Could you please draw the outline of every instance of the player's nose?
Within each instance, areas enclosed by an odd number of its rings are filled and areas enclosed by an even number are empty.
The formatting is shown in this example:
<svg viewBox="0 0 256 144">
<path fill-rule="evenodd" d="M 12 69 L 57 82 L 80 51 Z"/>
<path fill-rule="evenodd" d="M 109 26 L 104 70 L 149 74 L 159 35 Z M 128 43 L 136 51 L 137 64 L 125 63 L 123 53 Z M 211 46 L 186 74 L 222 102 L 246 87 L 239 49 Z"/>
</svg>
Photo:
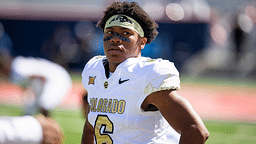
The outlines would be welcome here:
<svg viewBox="0 0 256 144">
<path fill-rule="evenodd" d="M 121 43 L 122 42 L 121 38 L 115 35 L 115 36 L 112 37 L 110 41 L 113 43 Z"/>
</svg>

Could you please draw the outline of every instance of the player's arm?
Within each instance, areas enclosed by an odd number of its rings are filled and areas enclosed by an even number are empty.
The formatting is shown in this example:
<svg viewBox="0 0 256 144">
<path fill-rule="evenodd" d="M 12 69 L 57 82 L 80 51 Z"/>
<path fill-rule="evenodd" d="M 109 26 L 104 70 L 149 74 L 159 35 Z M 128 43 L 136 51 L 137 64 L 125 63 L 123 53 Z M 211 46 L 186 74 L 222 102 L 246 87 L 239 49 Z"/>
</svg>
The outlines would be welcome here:
<svg viewBox="0 0 256 144">
<path fill-rule="evenodd" d="M 87 100 L 88 92 L 87 94 L 86 90 L 82 98 L 82 108 L 83 114 L 86 119 L 84 126 L 82 138 L 81 144 L 94 144 L 94 129 L 92 125 L 88 122 L 88 118 L 87 118 L 90 108 L 90 106 Z"/>
<path fill-rule="evenodd" d="M 83 93 L 81 99 L 82 97 L 82 113 L 84 118 L 86 119 L 87 116 L 90 110 L 90 106 L 87 99 L 88 97 L 88 92 L 85 90 Z"/>
<path fill-rule="evenodd" d="M 42 144 L 48 144 L 53 143 L 60 144 L 64 144 L 64 141 L 65 137 L 64 132 L 62 128 L 55 119 L 47 117 L 40 115 L 40 114 L 35 117 L 37 119 L 41 126 L 43 131 L 43 137 Z"/>
<path fill-rule="evenodd" d="M 94 144 L 94 130 L 93 126 L 89 123 L 87 119 L 86 118 L 86 122 L 85 122 L 83 131 L 82 140 L 81 144 Z"/>
<path fill-rule="evenodd" d="M 180 141 L 180 143 L 185 144 L 204 144 L 207 139 L 208 139 L 209 135 L 209 133 L 202 120 L 187 100 L 179 95 L 176 90 L 163 90 L 165 91 L 161 91 L 155 92 L 149 95 L 145 100 L 142 106 L 149 105 L 154 105 L 158 109 L 168 122 L 177 132 L 181 134 Z"/>
</svg>

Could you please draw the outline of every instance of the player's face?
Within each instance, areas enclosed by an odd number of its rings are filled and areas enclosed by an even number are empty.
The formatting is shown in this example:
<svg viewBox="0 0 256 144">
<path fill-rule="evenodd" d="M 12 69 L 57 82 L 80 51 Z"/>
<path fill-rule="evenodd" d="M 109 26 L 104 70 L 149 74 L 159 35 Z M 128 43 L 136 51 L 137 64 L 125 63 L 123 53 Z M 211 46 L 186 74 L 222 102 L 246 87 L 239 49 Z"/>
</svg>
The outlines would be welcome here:
<svg viewBox="0 0 256 144">
<path fill-rule="evenodd" d="M 114 27 L 107 28 L 104 33 L 104 43 L 103 41 L 104 47 L 104 51 L 106 56 L 111 64 L 117 64 L 117 65 L 121 63 L 127 59 L 133 57 L 139 57 L 141 54 L 141 49 L 143 49 L 146 43 L 146 38 L 140 38 L 138 34 L 134 31 L 130 29 L 125 28 L 118 26 L 112 26 Z"/>
</svg>

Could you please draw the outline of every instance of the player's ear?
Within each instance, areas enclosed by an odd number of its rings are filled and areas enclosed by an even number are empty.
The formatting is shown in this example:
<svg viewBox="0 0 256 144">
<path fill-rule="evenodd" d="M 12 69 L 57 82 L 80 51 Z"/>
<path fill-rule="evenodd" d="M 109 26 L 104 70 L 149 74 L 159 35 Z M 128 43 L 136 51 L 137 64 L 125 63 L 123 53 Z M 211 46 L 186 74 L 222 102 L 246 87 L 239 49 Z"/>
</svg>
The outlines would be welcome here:
<svg viewBox="0 0 256 144">
<path fill-rule="evenodd" d="M 145 46 L 147 42 L 147 38 L 145 37 L 141 37 L 140 40 L 140 49 L 144 49 Z"/>
</svg>

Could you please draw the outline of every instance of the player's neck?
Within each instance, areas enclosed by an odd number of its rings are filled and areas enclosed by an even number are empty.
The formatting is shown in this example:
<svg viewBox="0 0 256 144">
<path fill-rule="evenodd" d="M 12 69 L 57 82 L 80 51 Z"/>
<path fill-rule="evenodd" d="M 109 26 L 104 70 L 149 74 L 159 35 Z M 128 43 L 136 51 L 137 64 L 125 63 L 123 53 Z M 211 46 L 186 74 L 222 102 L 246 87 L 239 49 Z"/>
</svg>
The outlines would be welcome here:
<svg viewBox="0 0 256 144">
<path fill-rule="evenodd" d="M 120 63 L 109 63 L 109 71 L 112 73 L 114 73 L 117 67 Z"/>
</svg>

